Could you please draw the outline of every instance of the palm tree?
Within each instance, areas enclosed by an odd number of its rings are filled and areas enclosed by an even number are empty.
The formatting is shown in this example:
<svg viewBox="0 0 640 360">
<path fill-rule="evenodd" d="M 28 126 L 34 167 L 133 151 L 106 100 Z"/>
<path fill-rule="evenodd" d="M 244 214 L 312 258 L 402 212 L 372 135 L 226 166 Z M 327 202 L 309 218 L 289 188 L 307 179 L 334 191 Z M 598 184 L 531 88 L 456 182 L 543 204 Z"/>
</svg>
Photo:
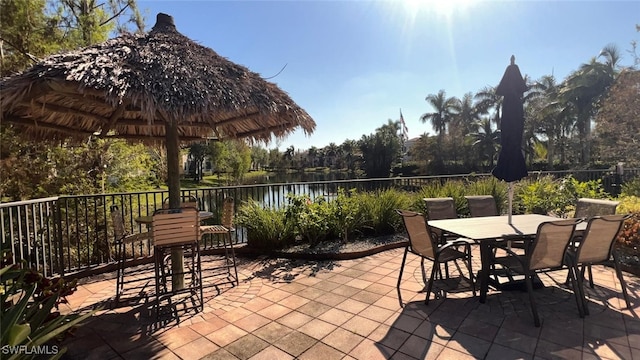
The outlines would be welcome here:
<svg viewBox="0 0 640 360">
<path fill-rule="evenodd" d="M 477 105 L 476 105 L 481 113 L 484 114 L 490 113 L 490 110 L 493 109 L 495 114 L 490 118 L 499 128 L 500 122 L 500 110 L 502 103 L 502 96 L 496 95 L 496 87 L 487 86 L 482 89 L 475 94 L 474 98 L 478 101 Z"/>
<path fill-rule="evenodd" d="M 494 159 L 498 151 L 499 138 L 500 134 L 499 130 L 493 131 L 491 119 L 486 117 L 475 122 L 476 131 L 471 133 L 468 135 L 472 142 L 472 147 L 476 149 L 481 161 L 488 159 L 490 168 L 494 168 Z"/>
<path fill-rule="evenodd" d="M 600 55 L 606 58 L 606 63 L 598 62 L 596 58 L 592 58 L 589 63 L 581 65 L 579 69 L 571 74 L 564 83 L 560 93 L 563 100 L 571 105 L 575 112 L 576 118 L 576 126 L 579 132 L 579 139 L 581 150 L 581 162 L 587 165 L 590 161 L 591 121 L 599 106 L 599 101 L 614 82 L 618 72 L 617 68 L 619 59 L 614 46 L 607 46 Z"/>
<path fill-rule="evenodd" d="M 426 123 L 427 121 L 431 122 L 432 127 L 437 134 L 441 143 L 443 138 L 446 133 L 448 124 L 451 120 L 455 111 L 456 97 L 447 98 L 444 90 L 440 90 L 437 94 L 430 94 L 425 99 L 432 107 L 435 111 L 431 113 L 425 113 L 420 118 L 421 122 Z"/>
</svg>

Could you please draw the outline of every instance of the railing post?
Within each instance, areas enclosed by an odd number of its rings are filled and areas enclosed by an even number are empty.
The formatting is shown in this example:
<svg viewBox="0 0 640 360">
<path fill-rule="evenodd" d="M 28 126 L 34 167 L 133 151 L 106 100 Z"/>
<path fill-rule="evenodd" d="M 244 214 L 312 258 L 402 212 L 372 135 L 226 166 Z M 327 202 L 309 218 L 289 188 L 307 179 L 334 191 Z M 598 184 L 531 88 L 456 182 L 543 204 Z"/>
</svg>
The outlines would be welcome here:
<svg viewBox="0 0 640 360">
<path fill-rule="evenodd" d="M 64 256 L 64 245 L 62 239 L 62 218 L 60 202 L 62 201 L 61 198 L 57 198 L 54 203 L 54 220 L 53 222 L 54 226 L 55 240 L 57 244 L 59 273 L 61 277 L 64 276 L 65 271 Z"/>
</svg>

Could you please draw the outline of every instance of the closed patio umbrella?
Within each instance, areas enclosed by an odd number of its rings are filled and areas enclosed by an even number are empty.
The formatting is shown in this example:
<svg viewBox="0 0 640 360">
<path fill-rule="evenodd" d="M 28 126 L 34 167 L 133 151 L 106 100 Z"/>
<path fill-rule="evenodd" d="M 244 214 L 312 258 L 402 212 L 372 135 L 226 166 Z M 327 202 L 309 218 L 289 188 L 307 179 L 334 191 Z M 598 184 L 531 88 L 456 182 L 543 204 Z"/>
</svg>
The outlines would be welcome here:
<svg viewBox="0 0 640 360">
<path fill-rule="evenodd" d="M 518 67 L 515 63 L 515 58 L 512 54 L 510 65 L 507 68 L 496 90 L 496 94 L 504 97 L 502 105 L 502 109 L 500 126 L 501 134 L 501 147 L 497 164 L 491 173 L 497 178 L 505 181 L 509 183 L 509 198 L 508 221 L 511 225 L 513 190 L 513 182 L 521 179 L 527 176 L 527 171 L 522 149 L 522 141 L 524 124 L 523 93 L 527 90 L 527 86 L 522 76 Z"/>
<path fill-rule="evenodd" d="M 270 140 L 272 136 L 282 137 L 299 128 L 309 135 L 315 128 L 315 123 L 308 113 L 298 106 L 284 91 L 243 66 L 234 63 L 179 33 L 171 16 L 160 13 L 152 30 L 146 34 L 124 34 L 103 43 L 48 57 L 24 72 L 2 79 L 0 83 L 0 124 L 12 123 L 23 134 L 35 139 L 82 140 L 94 135 L 105 138 L 115 137 L 150 143 L 164 143 L 167 149 L 169 206 L 176 209 L 180 204 L 179 166 L 179 144 L 198 140 L 208 136 L 220 138 L 247 138 L 253 140 Z"/>
</svg>

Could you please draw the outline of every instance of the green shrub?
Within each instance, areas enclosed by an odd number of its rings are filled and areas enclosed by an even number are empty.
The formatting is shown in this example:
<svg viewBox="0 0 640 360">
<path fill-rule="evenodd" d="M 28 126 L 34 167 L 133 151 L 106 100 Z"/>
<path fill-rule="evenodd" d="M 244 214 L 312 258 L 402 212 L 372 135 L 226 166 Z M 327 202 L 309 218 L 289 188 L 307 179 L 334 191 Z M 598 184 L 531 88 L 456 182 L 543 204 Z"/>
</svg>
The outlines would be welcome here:
<svg viewBox="0 0 640 360">
<path fill-rule="evenodd" d="M 61 316 L 57 310 L 59 303 L 66 303 L 66 296 L 71 295 L 76 289 L 76 282 L 67 282 L 61 278 L 50 279 L 43 276 L 37 271 L 26 268 L 26 262 L 19 264 L 12 264 L 10 255 L 5 251 L 2 260 L 2 267 L 0 273 L 1 319 L 0 317 L 1 331 L 0 344 L 4 347 L 24 346 L 30 350 L 49 343 L 92 315 L 94 311 L 81 316 L 77 315 Z M 31 355 L 21 352 L 17 352 L 8 355 L 5 359 L 24 359 L 36 357 L 33 350 Z M 52 358 L 60 358 L 66 349 L 60 349 Z"/>
<path fill-rule="evenodd" d="M 640 197 L 640 177 L 637 177 L 627 182 L 622 185 L 621 192 L 621 196 L 633 196 Z"/>
<path fill-rule="evenodd" d="M 316 245 L 321 241 L 325 239 L 329 233 L 330 214 L 329 206 L 324 198 L 316 198 L 313 202 L 308 195 L 296 195 L 290 194 L 287 196 L 289 203 L 285 211 L 285 222 L 287 226 L 294 230 L 294 234 L 309 242 L 312 245 Z"/>
<path fill-rule="evenodd" d="M 568 176 L 560 179 L 556 179 L 551 176 L 544 176 L 536 179 L 527 179 L 516 183 L 514 199 L 514 213 L 528 213 L 545 214 L 552 213 L 561 217 L 565 217 L 571 214 L 575 209 L 575 205 L 578 198 L 586 197 L 589 198 L 607 198 L 608 194 L 604 190 L 600 180 L 594 180 L 582 182 L 571 176 Z"/>
<path fill-rule="evenodd" d="M 293 233 L 292 229 L 286 226 L 284 210 L 270 209 L 263 209 L 260 204 L 254 200 L 252 200 L 240 206 L 236 215 L 236 222 L 240 225 L 247 229 L 247 245 L 254 248 L 269 250 L 281 248 L 291 242 L 293 238 Z"/>
<path fill-rule="evenodd" d="M 544 176 L 534 180 L 525 180 L 520 182 L 518 188 L 518 194 L 513 196 L 517 199 L 518 206 L 518 211 L 513 213 L 523 213 L 545 214 L 554 213 L 559 216 L 566 214 L 573 202 L 561 188 L 561 181 L 557 180 L 550 176 Z"/>
<path fill-rule="evenodd" d="M 399 215 L 394 211 L 397 209 L 407 209 L 411 204 L 411 199 L 408 193 L 392 189 L 387 190 L 365 193 L 357 196 L 363 208 L 363 213 L 368 225 L 363 229 L 374 235 L 384 235 L 396 233 L 402 228 L 402 221 Z"/>
<path fill-rule="evenodd" d="M 353 189 L 347 193 L 343 188 L 339 188 L 337 198 L 329 203 L 330 219 L 328 239 L 337 236 L 346 242 L 349 238 L 358 233 L 361 233 L 366 226 L 366 219 L 364 211 L 358 195 L 355 189 Z"/>
</svg>

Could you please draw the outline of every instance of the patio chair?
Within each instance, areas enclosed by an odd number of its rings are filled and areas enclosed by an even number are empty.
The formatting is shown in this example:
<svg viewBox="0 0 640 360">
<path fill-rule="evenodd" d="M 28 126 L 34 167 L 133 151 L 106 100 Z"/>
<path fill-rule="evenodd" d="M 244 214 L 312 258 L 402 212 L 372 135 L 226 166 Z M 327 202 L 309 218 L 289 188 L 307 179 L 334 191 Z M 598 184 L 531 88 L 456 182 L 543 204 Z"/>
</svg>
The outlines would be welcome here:
<svg viewBox="0 0 640 360">
<path fill-rule="evenodd" d="M 182 196 L 181 198 L 181 202 L 180 207 L 183 208 L 194 208 L 198 209 L 198 200 L 195 196 L 191 195 L 187 195 L 189 196 Z M 163 209 L 169 209 L 169 198 L 165 198 L 163 202 Z"/>
<path fill-rule="evenodd" d="M 224 199 L 222 209 L 221 224 L 211 225 L 204 225 L 200 226 L 201 237 L 209 234 L 212 235 L 221 235 L 224 249 L 224 264 L 222 268 L 226 269 L 227 274 L 232 284 L 238 285 L 238 279 L 236 261 L 232 238 L 232 234 L 235 232 L 234 221 L 234 200 L 231 196 Z M 233 274 L 231 271 L 233 268 Z"/>
<path fill-rule="evenodd" d="M 608 263 L 612 257 L 617 277 L 621 284 L 623 296 L 625 300 L 627 308 L 630 308 L 630 303 L 626 287 L 619 264 L 619 260 L 616 251 L 614 251 L 614 245 L 618 235 L 625 221 L 631 215 L 607 215 L 605 216 L 598 216 L 590 218 L 583 236 L 577 249 L 568 249 L 568 255 L 572 262 L 577 275 L 578 268 L 582 267 L 578 281 L 579 291 L 580 289 L 585 314 L 589 314 L 583 284 L 585 267 L 588 266 Z M 594 287 L 593 282 L 593 277 L 590 276 L 589 281 L 592 288 Z"/>
<path fill-rule="evenodd" d="M 595 216 L 614 215 L 618 206 L 619 202 L 610 200 L 603 199 L 581 198 L 576 201 L 576 209 L 574 214 L 574 218 L 587 219 Z M 582 238 L 581 234 L 574 237 L 572 246 L 575 248 L 579 247 Z M 585 268 L 587 268 L 589 279 L 589 283 L 592 289 L 594 287 L 592 279 L 592 270 L 590 264 Z"/>
<path fill-rule="evenodd" d="M 199 297 L 199 304 L 191 303 L 202 311 L 203 304 L 202 274 L 199 243 L 199 223 L 198 210 L 194 208 L 181 208 L 179 209 L 163 209 L 155 211 L 153 215 L 152 234 L 153 232 L 156 284 L 156 317 L 158 317 L 161 301 L 167 299 L 172 304 L 172 296 L 181 293 L 188 293 L 192 296 Z M 191 261 L 186 264 L 186 270 L 179 274 L 172 273 L 168 263 L 170 250 L 181 247 L 185 252 L 183 257 Z M 172 288 L 169 292 L 167 284 L 168 279 L 175 275 L 186 275 L 190 275 L 189 284 L 182 289 Z"/>
<path fill-rule="evenodd" d="M 569 276 L 573 289 L 580 317 L 584 316 L 582 299 L 579 291 L 573 266 L 565 258 L 566 252 L 579 220 L 571 219 L 543 223 L 539 225 L 534 239 L 526 248 L 524 255 L 517 254 L 507 247 L 501 247 L 509 255 L 495 258 L 495 262 L 500 264 L 512 271 L 523 274 L 529 298 L 535 326 L 540 327 L 540 321 L 533 293 L 533 274 L 540 272 L 548 272 L 558 270 L 569 269 Z"/>
<path fill-rule="evenodd" d="M 397 289 L 400 305 L 403 306 L 400 288 L 403 273 L 408 253 L 410 252 L 421 257 L 421 268 L 423 280 L 427 288 L 425 302 L 428 305 L 436 271 L 442 263 L 446 263 L 460 259 L 464 261 L 469 272 L 469 278 L 474 298 L 476 293 L 471 265 L 471 248 L 472 240 L 465 239 L 461 239 L 440 244 L 437 240 L 437 235 L 432 232 L 425 219 L 421 213 L 403 210 L 395 210 L 402 217 L 407 234 L 408 234 L 409 242 L 405 249 L 397 284 Z M 424 264 L 425 259 L 432 261 L 433 263 L 429 280 L 427 282 L 425 273 Z M 458 250 L 457 246 L 463 246 L 464 251 Z"/>
<path fill-rule="evenodd" d="M 147 280 L 152 280 L 154 277 L 142 278 L 137 278 L 125 281 L 126 269 L 125 263 L 126 261 L 126 246 L 139 242 L 142 247 L 142 242 L 146 240 L 150 240 L 149 232 L 135 234 L 131 234 L 126 231 L 122 213 L 117 205 L 112 205 L 110 209 L 115 241 L 114 240 L 115 250 L 115 257 L 117 268 L 117 276 L 116 295 L 115 302 L 118 303 L 123 292 L 125 284 Z"/>
<path fill-rule="evenodd" d="M 614 215 L 619 202 L 615 201 L 602 199 L 581 198 L 577 200 L 575 213 L 574 214 L 574 218 L 583 218 L 583 219 L 595 216 L 606 215 Z"/>
<path fill-rule="evenodd" d="M 455 203 L 453 197 L 444 197 L 440 198 L 423 198 L 427 211 L 427 219 L 430 220 L 453 219 L 458 217 L 457 215 Z"/>
<path fill-rule="evenodd" d="M 476 195 L 472 196 L 464 196 L 467 201 L 471 217 L 499 216 L 496 203 L 494 198 L 490 195 Z"/>
</svg>

